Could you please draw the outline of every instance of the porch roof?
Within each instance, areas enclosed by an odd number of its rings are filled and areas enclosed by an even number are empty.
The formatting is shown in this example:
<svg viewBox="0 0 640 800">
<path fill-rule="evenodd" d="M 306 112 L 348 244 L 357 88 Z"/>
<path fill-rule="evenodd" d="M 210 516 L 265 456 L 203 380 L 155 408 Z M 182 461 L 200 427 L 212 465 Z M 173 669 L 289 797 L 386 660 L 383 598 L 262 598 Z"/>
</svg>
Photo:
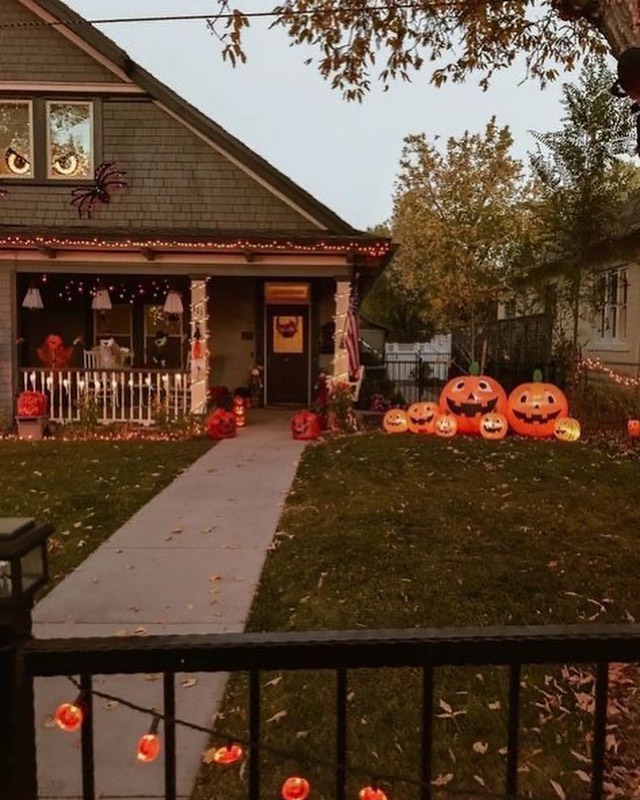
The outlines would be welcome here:
<svg viewBox="0 0 640 800">
<path fill-rule="evenodd" d="M 124 230 L 102 231 L 91 234 L 57 228 L 55 231 L 15 229 L 0 226 L 0 250 L 33 250 L 54 260 L 59 252 L 86 251 L 106 253 L 129 252 L 142 253 L 150 262 L 159 254 L 231 254 L 244 256 L 250 262 L 254 255 L 319 255 L 352 257 L 361 266 L 376 268 L 385 267 L 397 248 L 389 238 L 363 234 L 304 236 L 286 233 L 257 234 L 216 230 L 195 235 L 188 231 Z"/>
</svg>

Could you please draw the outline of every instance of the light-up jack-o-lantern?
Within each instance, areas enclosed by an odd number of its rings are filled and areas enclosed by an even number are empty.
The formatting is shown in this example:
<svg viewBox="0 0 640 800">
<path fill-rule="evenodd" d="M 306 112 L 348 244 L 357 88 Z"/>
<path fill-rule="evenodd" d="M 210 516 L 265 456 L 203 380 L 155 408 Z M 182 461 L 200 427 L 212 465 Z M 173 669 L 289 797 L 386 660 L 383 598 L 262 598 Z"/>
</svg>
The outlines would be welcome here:
<svg viewBox="0 0 640 800">
<path fill-rule="evenodd" d="M 383 427 L 386 432 L 391 433 L 405 433 L 409 428 L 409 421 L 406 412 L 401 409 L 395 408 L 387 411 L 383 419 Z"/>
<path fill-rule="evenodd" d="M 430 402 L 420 402 L 410 405 L 407 411 L 408 423 L 409 431 L 416 434 L 433 434 L 435 419 L 439 411 L 437 404 Z"/>
<path fill-rule="evenodd" d="M 359 793 L 359 800 L 387 800 L 387 796 L 385 792 L 378 788 L 374 786 L 366 786 L 361 789 Z"/>
<path fill-rule="evenodd" d="M 239 395 L 235 395 L 233 402 L 233 411 L 235 415 L 236 423 L 236 427 L 240 428 L 246 426 L 246 419 L 245 402 L 243 397 Z"/>
<path fill-rule="evenodd" d="M 480 421 L 482 416 L 494 412 L 505 413 L 507 404 L 506 393 L 500 384 L 492 378 L 484 375 L 479 375 L 479 366 L 474 361 L 470 366 L 470 375 L 454 378 L 447 383 L 442 391 L 439 401 L 440 412 L 454 415 L 456 419 L 458 432 L 466 434 L 480 434 Z"/>
<path fill-rule="evenodd" d="M 559 417 L 568 417 L 568 402 L 563 392 L 553 384 L 542 382 L 542 373 L 536 369 L 533 378 L 533 382 L 521 384 L 512 391 L 508 399 L 507 418 L 510 426 L 514 432 L 520 435 L 541 438 L 554 436 L 554 426 Z"/>
<path fill-rule="evenodd" d="M 54 720 L 57 726 L 62 730 L 66 732 L 73 732 L 79 729 L 82 724 L 84 716 L 84 705 L 80 696 L 72 703 L 64 703 L 58 706 L 54 715 Z"/>
<path fill-rule="evenodd" d="M 508 432 L 508 421 L 504 414 L 497 412 L 492 412 L 481 417 L 480 424 L 480 433 L 483 438 L 491 440 L 499 440 L 505 438 Z"/>
<path fill-rule="evenodd" d="M 286 779 L 282 787 L 281 793 L 284 800 L 306 800 L 310 792 L 310 784 L 305 778 L 293 776 Z"/>
<path fill-rule="evenodd" d="M 434 430 L 437 436 L 445 438 L 449 438 L 456 435 L 458 428 L 457 418 L 452 414 L 439 414 L 436 418 L 434 426 Z"/>
<path fill-rule="evenodd" d="M 558 440 L 568 442 L 575 442 L 580 438 L 581 432 L 580 423 L 576 419 L 569 417 L 559 417 L 554 424 L 554 435 Z"/>
<path fill-rule="evenodd" d="M 292 438 L 296 440 L 310 440 L 317 439 L 320 433 L 320 421 L 318 415 L 309 411 L 300 411 L 293 416 L 290 424 L 291 426 Z"/>
<path fill-rule="evenodd" d="M 629 419 L 627 425 L 628 435 L 633 438 L 640 438 L 640 420 L 636 419 Z"/>
<path fill-rule="evenodd" d="M 206 423 L 209 434 L 213 439 L 224 439 L 236 436 L 236 417 L 234 412 L 219 408 L 210 415 Z"/>
</svg>

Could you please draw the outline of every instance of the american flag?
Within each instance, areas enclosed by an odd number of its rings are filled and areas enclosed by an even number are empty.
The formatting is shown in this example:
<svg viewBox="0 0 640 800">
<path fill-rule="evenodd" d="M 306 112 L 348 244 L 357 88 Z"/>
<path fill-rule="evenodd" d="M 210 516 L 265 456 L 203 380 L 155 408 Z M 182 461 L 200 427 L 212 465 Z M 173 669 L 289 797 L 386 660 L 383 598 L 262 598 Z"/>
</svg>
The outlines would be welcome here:
<svg viewBox="0 0 640 800">
<path fill-rule="evenodd" d="M 357 279 L 352 282 L 352 285 L 343 344 L 347 351 L 348 357 L 348 368 L 349 380 L 353 381 L 357 380 L 358 374 L 360 367 L 360 355 L 359 342 L 360 338 Z"/>
</svg>

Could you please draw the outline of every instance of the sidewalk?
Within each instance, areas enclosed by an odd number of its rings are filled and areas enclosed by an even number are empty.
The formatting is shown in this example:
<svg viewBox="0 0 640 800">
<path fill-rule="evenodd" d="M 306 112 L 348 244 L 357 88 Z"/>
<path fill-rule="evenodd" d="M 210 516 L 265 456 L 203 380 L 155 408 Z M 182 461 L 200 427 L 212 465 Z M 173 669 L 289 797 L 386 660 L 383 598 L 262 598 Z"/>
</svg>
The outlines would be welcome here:
<svg viewBox="0 0 640 800">
<path fill-rule="evenodd" d="M 291 439 L 286 412 L 253 410 L 248 427 L 239 431 L 237 438 L 218 443 L 143 508 L 35 607 L 34 634 L 37 638 L 242 632 L 269 544 L 273 536 L 304 445 Z M 134 756 L 138 737 L 147 732 L 151 718 L 95 697 L 94 716 L 96 797 L 164 797 L 163 757 L 151 764 L 140 764 Z M 80 733 L 65 734 L 46 720 L 59 703 L 75 699 L 76 689 L 64 678 L 37 680 L 36 710 L 39 798 L 81 797 Z M 176 715 L 189 721 L 209 727 L 223 693 L 226 675 L 176 675 Z M 162 675 L 95 677 L 94 687 L 148 707 L 162 708 Z M 178 794 L 188 798 L 207 739 L 206 735 L 177 727 Z"/>
</svg>

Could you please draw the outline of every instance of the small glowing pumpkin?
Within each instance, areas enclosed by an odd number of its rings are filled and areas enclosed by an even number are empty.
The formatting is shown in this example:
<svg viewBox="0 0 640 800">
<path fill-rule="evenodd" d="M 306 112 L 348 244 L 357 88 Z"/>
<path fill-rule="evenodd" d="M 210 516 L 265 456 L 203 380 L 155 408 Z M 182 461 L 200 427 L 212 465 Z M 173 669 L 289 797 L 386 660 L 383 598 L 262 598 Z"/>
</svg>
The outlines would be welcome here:
<svg viewBox="0 0 640 800">
<path fill-rule="evenodd" d="M 246 423 L 246 416 L 245 407 L 246 409 L 244 398 L 239 395 L 235 395 L 233 402 L 233 409 L 236 419 L 236 425 L 238 428 L 245 427 Z"/>
<path fill-rule="evenodd" d="M 359 793 L 359 800 L 388 800 L 385 792 L 378 788 L 374 786 L 366 786 L 361 789 Z"/>
<path fill-rule="evenodd" d="M 291 420 L 291 430 L 293 439 L 298 440 L 310 440 L 317 439 L 320 433 L 320 421 L 318 417 L 315 413 L 308 411 L 300 411 L 293 416 Z"/>
<path fill-rule="evenodd" d="M 445 438 L 449 438 L 456 435 L 458 429 L 457 418 L 452 414 L 439 414 L 436 418 L 434 426 L 434 429 L 437 436 Z"/>
<path fill-rule="evenodd" d="M 492 412 L 505 413 L 507 404 L 506 393 L 500 384 L 492 378 L 484 375 L 479 375 L 479 365 L 474 361 L 470 366 L 470 375 L 453 378 L 445 386 L 440 396 L 439 405 L 441 413 L 452 413 L 456 418 L 458 432 L 468 434 L 480 434 L 480 417 Z"/>
<path fill-rule="evenodd" d="M 282 787 L 281 793 L 284 800 L 306 800 L 310 791 L 310 783 L 304 778 L 296 776 L 293 776 L 286 779 Z"/>
<path fill-rule="evenodd" d="M 409 420 L 405 411 L 401 409 L 396 408 L 388 410 L 383 419 L 383 427 L 386 432 L 391 433 L 406 433 L 409 427 Z"/>
<path fill-rule="evenodd" d="M 411 405 L 408 409 L 407 414 L 409 431 L 416 434 L 433 434 L 435 419 L 439 412 L 438 405 L 431 402 L 419 402 Z"/>
<path fill-rule="evenodd" d="M 629 419 L 628 422 L 627 428 L 629 436 L 633 438 L 640 438 L 640 420 L 634 419 Z"/>
<path fill-rule="evenodd" d="M 572 442 L 577 441 L 580 437 L 581 432 L 580 423 L 576 419 L 569 417 L 559 417 L 554 424 L 554 434 L 557 439 L 561 441 Z"/>
<path fill-rule="evenodd" d="M 533 382 L 521 384 L 512 391 L 508 399 L 507 416 L 510 427 L 519 435 L 539 438 L 554 436 L 554 424 L 559 418 L 568 416 L 568 403 L 563 391 L 553 384 L 542 382 L 542 373 L 536 369 L 533 378 Z"/>
<path fill-rule="evenodd" d="M 499 440 L 505 438 L 508 432 L 508 421 L 504 414 L 497 412 L 492 412 L 481 417 L 480 424 L 480 433 L 483 438 L 491 440 Z"/>
</svg>

